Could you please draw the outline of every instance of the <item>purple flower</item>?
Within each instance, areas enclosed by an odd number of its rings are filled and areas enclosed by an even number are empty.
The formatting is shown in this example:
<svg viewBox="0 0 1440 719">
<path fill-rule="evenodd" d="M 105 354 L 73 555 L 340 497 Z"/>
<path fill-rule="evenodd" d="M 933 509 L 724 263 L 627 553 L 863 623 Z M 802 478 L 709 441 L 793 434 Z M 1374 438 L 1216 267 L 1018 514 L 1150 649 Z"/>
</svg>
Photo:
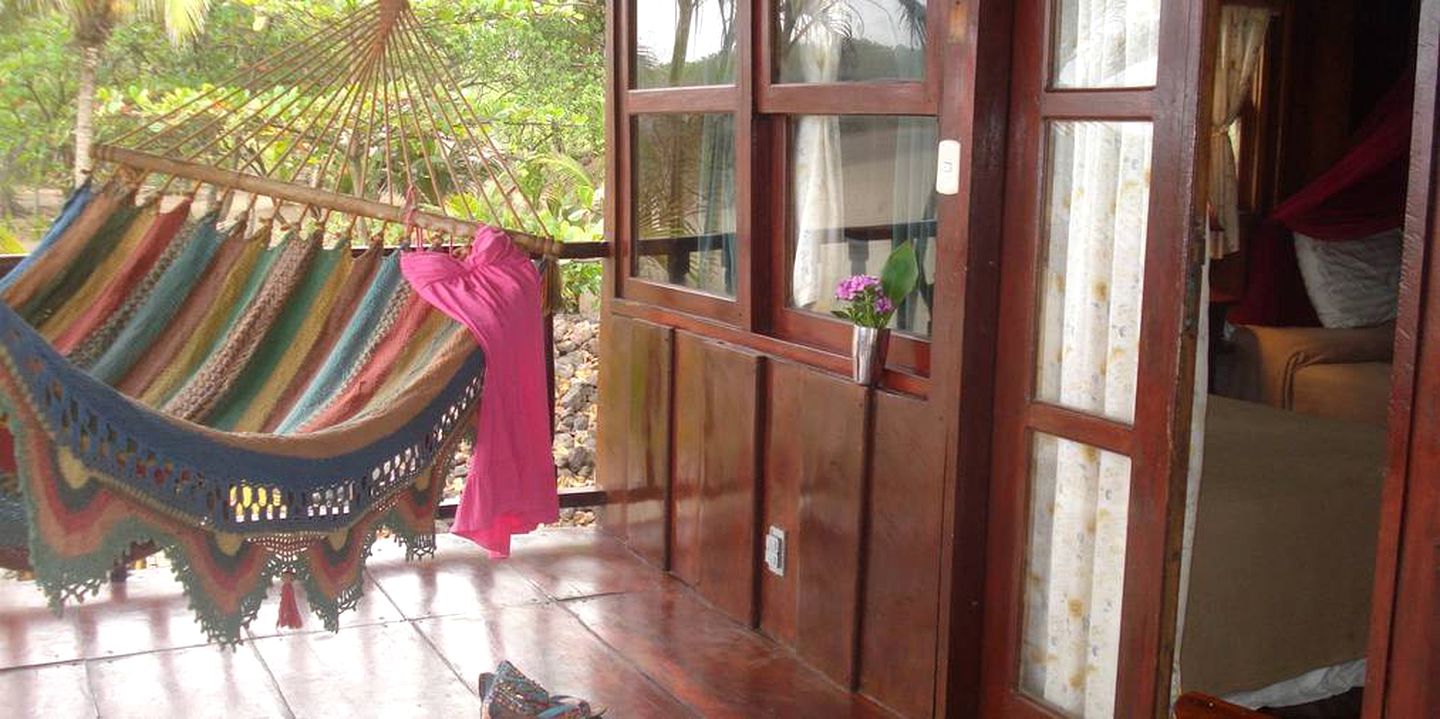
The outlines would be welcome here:
<svg viewBox="0 0 1440 719">
<path fill-rule="evenodd" d="M 889 298 L 882 295 L 875 301 L 875 310 L 882 315 L 888 314 L 894 310 L 895 306 Z"/>
<path fill-rule="evenodd" d="M 880 280 L 874 276 L 864 275 L 854 275 L 843 280 L 838 284 L 835 295 L 837 299 L 851 301 L 866 290 L 880 285 Z"/>
</svg>

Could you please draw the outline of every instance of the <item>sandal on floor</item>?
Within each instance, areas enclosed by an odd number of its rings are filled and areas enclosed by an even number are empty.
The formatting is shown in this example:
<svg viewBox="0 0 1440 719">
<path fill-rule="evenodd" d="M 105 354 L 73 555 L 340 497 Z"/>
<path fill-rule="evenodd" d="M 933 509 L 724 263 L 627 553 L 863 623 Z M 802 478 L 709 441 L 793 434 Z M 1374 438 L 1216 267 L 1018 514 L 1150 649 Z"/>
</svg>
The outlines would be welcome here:
<svg viewBox="0 0 1440 719">
<path fill-rule="evenodd" d="M 586 701 L 564 695 L 551 695 L 542 687 L 527 677 L 507 661 L 502 661 L 494 673 L 481 674 L 479 681 L 479 688 L 482 701 L 482 719 L 593 719 L 601 716 L 603 712 L 594 712 Z"/>
</svg>

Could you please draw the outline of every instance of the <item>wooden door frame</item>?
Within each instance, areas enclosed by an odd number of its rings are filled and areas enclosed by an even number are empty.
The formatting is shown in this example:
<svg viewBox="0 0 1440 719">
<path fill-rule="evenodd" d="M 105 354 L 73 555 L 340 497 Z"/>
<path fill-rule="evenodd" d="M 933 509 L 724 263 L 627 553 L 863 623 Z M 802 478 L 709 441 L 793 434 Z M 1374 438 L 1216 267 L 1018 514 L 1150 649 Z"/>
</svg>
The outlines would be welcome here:
<svg viewBox="0 0 1440 719">
<path fill-rule="evenodd" d="M 1203 256 L 1204 164 L 1198 161 L 1208 133 L 1199 128 L 1210 89 L 1204 60 L 1213 44 L 1215 2 L 1162 4 L 1159 55 L 1161 73 L 1153 90 L 1052 90 L 1049 86 L 1049 22 L 1041 3 L 1022 3 L 1015 18 L 1007 183 L 999 324 L 1009 333 L 995 344 L 1000 360 L 996 374 L 990 485 L 983 619 L 981 709 L 1006 715 L 1050 717 L 1053 711 L 1017 692 L 1021 584 L 1031 432 L 1044 431 L 1126 455 L 1132 462 L 1120 658 L 1116 683 L 1116 711 L 1129 716 L 1159 716 L 1168 711 L 1170 656 L 1175 629 L 1182 513 L 1170 510 L 1185 497 L 1192 386 L 1182 380 L 1193 376 L 1199 296 L 1198 276 Z M 1135 420 L 1128 425 L 1033 401 L 1034 338 L 1027 336 L 1037 302 L 1035 277 L 1044 187 L 1040 158 L 1047 119 L 1092 118 L 1103 120 L 1146 119 L 1154 124 L 1153 174 L 1163 180 L 1152 188 L 1145 260 L 1139 379 Z M 1181 175 L 1179 187 L 1166 184 Z"/>
<path fill-rule="evenodd" d="M 1400 303 L 1396 335 L 1389 420 L 1388 466 L 1382 496 L 1363 714 L 1364 718 L 1430 716 L 1440 707 L 1440 622 L 1435 614 L 1440 607 L 1440 584 L 1436 578 L 1440 532 L 1440 379 L 1440 289 L 1434 285 L 1440 277 L 1440 255 L 1435 244 L 1440 231 L 1440 168 L 1437 162 L 1437 80 L 1440 76 L 1440 0 L 1422 0 L 1417 37 L 1414 103 Z"/>
</svg>

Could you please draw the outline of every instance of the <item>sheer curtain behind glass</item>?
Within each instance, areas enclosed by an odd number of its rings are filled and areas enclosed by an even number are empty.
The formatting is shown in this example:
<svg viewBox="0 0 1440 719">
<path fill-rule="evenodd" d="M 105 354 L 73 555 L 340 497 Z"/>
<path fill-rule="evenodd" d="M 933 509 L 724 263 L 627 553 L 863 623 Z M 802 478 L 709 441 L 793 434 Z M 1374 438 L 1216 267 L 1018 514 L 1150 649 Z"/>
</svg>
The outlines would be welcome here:
<svg viewBox="0 0 1440 719">
<path fill-rule="evenodd" d="M 1150 122 L 1052 122 L 1049 146 L 1049 183 L 1045 251 L 1040 274 L 1041 311 L 1037 355 L 1037 394 L 1040 399 L 1128 423 L 1134 418 L 1152 146 Z M 1104 717 L 1113 713 L 1124 581 L 1131 464 L 1129 458 L 1060 438 L 1036 435 L 1031 466 L 1031 505 L 1022 639 L 1021 688 L 1073 716 Z"/>
<path fill-rule="evenodd" d="M 1212 97 L 1209 178 L 1209 201 L 1220 226 L 1210 233 L 1208 251 L 1210 258 L 1219 259 L 1240 250 L 1237 163 L 1232 129 L 1248 101 L 1260 62 L 1270 14 L 1267 8 L 1227 5 L 1222 8 Z"/>
<path fill-rule="evenodd" d="M 844 191 L 841 169 L 839 116 L 800 116 L 794 120 L 792 160 L 793 172 L 792 195 L 794 206 L 795 246 L 791 283 L 793 301 L 797 307 L 811 307 L 832 290 L 838 278 L 827 272 L 820 258 L 825 247 L 843 243 Z M 799 28 L 790 45 L 790 59 L 805 82 L 822 83 L 836 81 L 838 74 L 842 37 L 824 17 L 816 17 Z M 816 5 L 815 12 L 826 12 L 829 6 Z"/>
<path fill-rule="evenodd" d="M 1056 31 L 1052 65 L 1053 85 L 1062 88 L 1150 87 L 1156 83 L 1158 31 L 1160 0 L 1057 0 L 1054 4 Z"/>
</svg>

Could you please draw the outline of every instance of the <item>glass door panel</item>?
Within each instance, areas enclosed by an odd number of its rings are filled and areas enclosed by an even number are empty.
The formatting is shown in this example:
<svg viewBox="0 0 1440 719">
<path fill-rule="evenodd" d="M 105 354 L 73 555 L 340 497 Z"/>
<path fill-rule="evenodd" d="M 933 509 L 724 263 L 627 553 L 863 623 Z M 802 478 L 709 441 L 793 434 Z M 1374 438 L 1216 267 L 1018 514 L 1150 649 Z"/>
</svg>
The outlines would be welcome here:
<svg viewBox="0 0 1440 719">
<path fill-rule="evenodd" d="M 1127 456 L 1038 432 L 1033 437 L 1030 513 L 1024 593 L 1020 686 L 1026 693 L 1075 717 L 1108 717 L 1113 715 L 1126 551 L 1126 540 L 1131 462 Z"/>
<path fill-rule="evenodd" d="M 684 287 L 727 298 L 735 296 L 737 259 L 734 127 L 733 115 L 678 113 L 636 116 L 634 128 L 635 176 L 633 222 L 635 229 L 633 276 L 645 280 Z"/>
<path fill-rule="evenodd" d="M 1136 88 L 1150 87 L 1156 84 L 1159 53 L 1160 0 L 1059 0 L 1052 5 L 1055 15 L 1051 54 L 1053 86 L 1059 89 Z"/>
<path fill-rule="evenodd" d="M 1200 284 L 1186 281 L 1204 244 L 1194 228 L 1202 227 L 1204 192 L 1197 192 L 1195 157 L 1208 133 L 1199 105 L 1205 13 L 1171 0 L 1053 0 L 1016 4 L 1001 276 L 1000 337 L 997 348 L 985 653 L 983 715 L 1033 717 L 1156 716 L 1167 712 L 1179 551 L 1179 527 L 1184 508 L 1183 478 L 1188 466 L 1189 413 L 1194 396 L 1192 319 Z"/>
<path fill-rule="evenodd" d="M 735 82 L 736 20 L 736 0 L 635 0 L 634 87 L 641 89 L 707 85 L 727 85 Z"/>
<path fill-rule="evenodd" d="M 1045 213 L 1045 247 L 1039 281 L 1039 318 L 1036 395 L 1039 399 L 1124 422 L 1133 422 L 1138 361 L 1146 234 L 1150 193 L 1152 127 L 1150 122 L 1057 121 L 1050 124 L 1048 197 Z"/>
<path fill-rule="evenodd" d="M 777 60 L 776 81 L 786 83 L 859 82 L 894 80 L 923 81 L 926 62 L 926 4 L 915 0 L 780 0 L 776 3 L 775 56 Z"/>
<path fill-rule="evenodd" d="M 879 275 L 891 250 L 907 241 L 914 242 L 921 273 L 916 291 L 898 307 L 891 327 L 908 334 L 929 337 L 936 265 L 934 168 L 936 162 L 937 120 L 930 117 L 848 115 L 801 115 L 792 119 L 790 141 L 789 306 L 826 315 L 840 306 L 834 292 L 841 279 L 858 274 Z"/>
</svg>

